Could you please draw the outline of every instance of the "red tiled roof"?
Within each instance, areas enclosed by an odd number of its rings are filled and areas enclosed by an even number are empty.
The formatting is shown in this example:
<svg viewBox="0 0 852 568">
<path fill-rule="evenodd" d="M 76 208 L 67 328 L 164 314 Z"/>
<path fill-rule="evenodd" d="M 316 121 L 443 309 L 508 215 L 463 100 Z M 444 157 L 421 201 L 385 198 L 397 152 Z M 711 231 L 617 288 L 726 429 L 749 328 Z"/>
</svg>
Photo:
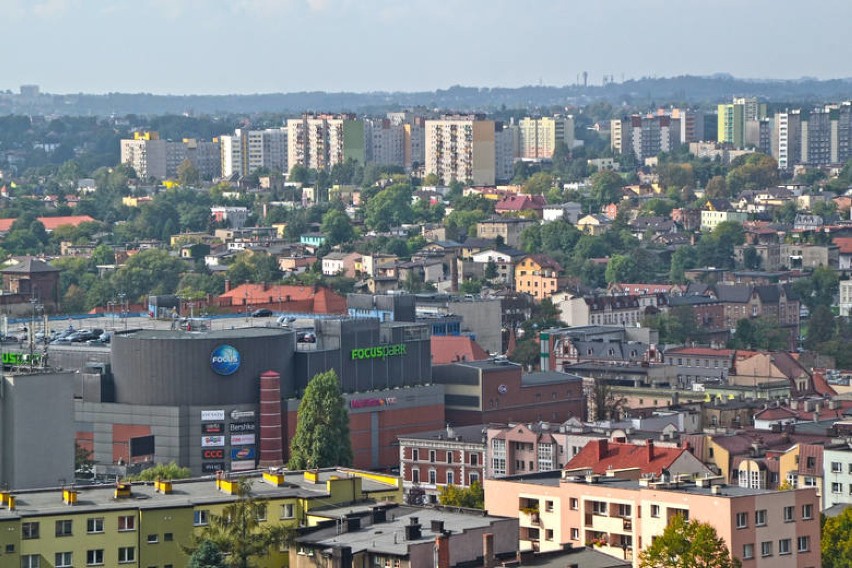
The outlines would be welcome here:
<svg viewBox="0 0 852 568">
<path fill-rule="evenodd" d="M 792 419 L 797 417 L 797 413 L 789 408 L 783 407 L 775 407 L 764 409 L 756 413 L 754 417 L 757 420 L 767 420 L 771 421 L 776 420 L 783 420 Z"/>
<path fill-rule="evenodd" d="M 45 217 L 38 217 L 37 220 L 41 222 L 47 231 L 55 230 L 58 226 L 69 225 L 75 227 L 85 222 L 93 222 L 96 220 L 88 215 L 77 215 L 73 216 Z M 16 219 L 12 218 L 4 218 L 0 220 L 0 232 L 7 232 L 11 229 L 12 225 Z"/>
<path fill-rule="evenodd" d="M 812 380 L 816 393 L 823 396 L 828 395 L 832 397 L 838 394 L 836 390 L 830 385 L 826 381 L 823 373 L 819 372 L 814 372 L 812 375 Z"/>
<path fill-rule="evenodd" d="M 466 336 L 432 336 L 431 341 L 431 350 L 432 364 L 435 365 L 447 364 L 460 361 L 476 361 L 488 359 L 489 354 L 471 338 Z"/>
<path fill-rule="evenodd" d="M 756 355 L 759 352 L 742 350 L 704 348 L 702 347 L 683 347 L 679 348 L 667 349 L 666 354 L 672 354 L 696 356 L 706 356 L 731 357 L 735 352 L 739 361 Z"/>
<path fill-rule="evenodd" d="M 639 468 L 643 474 L 650 473 L 660 475 L 663 469 L 669 469 L 676 460 L 687 450 L 682 448 L 656 446 L 650 441 L 643 445 L 628 443 L 614 442 L 603 439 L 589 441 L 579 453 L 572 458 L 563 468 L 567 470 L 580 469 L 590 469 L 597 474 L 604 474 L 611 469 Z"/>
<path fill-rule="evenodd" d="M 495 205 L 495 211 L 509 211 L 532 210 L 539 210 L 544 207 L 545 201 L 542 196 L 536 195 L 525 195 L 511 194 L 500 199 Z"/>
<path fill-rule="evenodd" d="M 838 252 L 841 254 L 852 254 L 852 237 L 836 237 L 832 239 L 833 243 L 838 246 Z"/>
<path fill-rule="evenodd" d="M 346 313 L 346 302 L 345 298 L 324 287 L 284 285 L 275 285 L 248 283 L 236 287 L 218 296 L 218 305 L 222 307 L 236 306 L 267 307 L 276 310 L 280 304 L 282 310 L 317 313 Z"/>
</svg>

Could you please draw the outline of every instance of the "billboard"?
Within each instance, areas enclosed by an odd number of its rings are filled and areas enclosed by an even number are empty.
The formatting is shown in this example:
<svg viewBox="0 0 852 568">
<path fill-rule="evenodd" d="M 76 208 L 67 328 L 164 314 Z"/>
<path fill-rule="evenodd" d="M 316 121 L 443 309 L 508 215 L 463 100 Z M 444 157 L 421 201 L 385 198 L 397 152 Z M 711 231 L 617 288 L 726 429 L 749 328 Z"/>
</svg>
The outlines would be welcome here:
<svg viewBox="0 0 852 568">
<path fill-rule="evenodd" d="M 215 423 L 202 423 L 202 432 L 205 434 L 220 434 L 224 433 L 224 423 L 219 422 Z"/>
<path fill-rule="evenodd" d="M 201 421 L 225 421 L 225 410 L 201 410 Z"/>
<path fill-rule="evenodd" d="M 216 373 L 223 376 L 228 376 L 233 374 L 239 369 L 241 360 L 239 351 L 231 345 L 224 344 L 217 347 L 213 350 L 210 356 L 210 365 L 212 370 Z"/>
<path fill-rule="evenodd" d="M 201 442 L 201 447 L 225 447 L 225 436 L 203 436 Z"/>
<path fill-rule="evenodd" d="M 155 440 L 153 435 L 149 435 L 150 436 L 134 437 L 130 438 L 129 445 L 130 457 L 149 456 L 155 454 Z"/>
<path fill-rule="evenodd" d="M 225 449 L 207 449 L 202 449 L 202 459 L 206 460 L 215 459 L 220 460 L 224 459 L 225 455 Z"/>
<path fill-rule="evenodd" d="M 253 459 L 249 461 L 235 461 L 231 462 L 230 471 L 245 471 L 255 469 L 255 463 Z"/>
<path fill-rule="evenodd" d="M 205 473 L 215 473 L 219 471 L 224 471 L 225 467 L 224 462 L 206 462 L 202 464 L 202 471 Z"/>
<path fill-rule="evenodd" d="M 231 436 L 231 445 L 251 445 L 255 444 L 255 434 L 237 434 Z"/>
<path fill-rule="evenodd" d="M 232 461 L 247 460 L 254 460 L 256 453 L 254 446 L 248 446 L 240 448 L 232 448 L 230 453 Z"/>
<path fill-rule="evenodd" d="M 244 423 L 231 423 L 229 428 L 231 433 L 252 432 L 256 432 L 256 424 L 252 422 L 248 422 Z"/>
</svg>

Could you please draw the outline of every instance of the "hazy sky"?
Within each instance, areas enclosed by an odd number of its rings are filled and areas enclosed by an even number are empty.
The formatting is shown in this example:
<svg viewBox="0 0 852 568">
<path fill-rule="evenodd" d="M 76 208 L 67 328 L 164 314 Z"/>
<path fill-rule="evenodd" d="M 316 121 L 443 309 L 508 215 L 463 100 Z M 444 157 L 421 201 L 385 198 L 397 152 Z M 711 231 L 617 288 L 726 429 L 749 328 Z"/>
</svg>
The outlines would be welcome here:
<svg viewBox="0 0 852 568">
<path fill-rule="evenodd" d="M 20 84 L 35 83 L 46 92 L 136 92 L 202 94 L 326 91 L 431 90 L 455 85 L 476 86 L 566 85 L 575 83 L 580 72 L 588 70 L 590 83 L 599 84 L 604 74 L 620 78 L 725 73 L 747 78 L 852 77 L 852 45 L 846 34 L 852 15 L 852 1 L 837 0 L 514 0 L 0 0 L 1 43 L 0 89 L 17 89 Z"/>
</svg>

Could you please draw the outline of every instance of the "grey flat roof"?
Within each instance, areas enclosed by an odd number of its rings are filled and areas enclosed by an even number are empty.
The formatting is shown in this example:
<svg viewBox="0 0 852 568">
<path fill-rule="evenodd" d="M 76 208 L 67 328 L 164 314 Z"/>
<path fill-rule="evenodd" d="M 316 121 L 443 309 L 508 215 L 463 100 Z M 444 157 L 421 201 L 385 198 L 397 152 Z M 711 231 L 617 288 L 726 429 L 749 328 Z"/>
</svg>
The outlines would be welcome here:
<svg viewBox="0 0 852 568">
<path fill-rule="evenodd" d="M 152 340 L 173 339 L 182 340 L 215 339 L 228 340 L 236 336 L 245 337 L 261 337 L 278 336 L 293 333 L 289 329 L 278 327 L 235 327 L 235 329 L 189 332 L 181 330 L 162 329 L 152 330 L 142 330 L 127 334 L 123 334 L 119 336 L 145 340 Z"/>
</svg>

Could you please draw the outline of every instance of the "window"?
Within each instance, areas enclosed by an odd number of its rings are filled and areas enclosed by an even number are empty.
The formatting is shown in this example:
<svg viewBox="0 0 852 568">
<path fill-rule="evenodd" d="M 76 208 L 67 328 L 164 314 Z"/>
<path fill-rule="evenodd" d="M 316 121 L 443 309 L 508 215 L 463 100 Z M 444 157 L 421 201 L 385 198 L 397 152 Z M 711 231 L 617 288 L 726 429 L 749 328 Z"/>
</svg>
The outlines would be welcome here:
<svg viewBox="0 0 852 568">
<path fill-rule="evenodd" d="M 755 526 L 766 526 L 766 509 L 762 510 L 755 510 Z"/>
<path fill-rule="evenodd" d="M 294 518 L 294 506 L 291 502 L 290 504 L 285 504 L 281 505 L 281 514 L 280 519 L 290 519 Z"/>
<path fill-rule="evenodd" d="M 817 478 L 813 476 L 805 476 L 804 479 L 804 487 L 816 487 L 817 485 Z"/>
<path fill-rule="evenodd" d="M 135 562 L 135 547 L 120 547 L 118 550 L 118 559 L 119 563 L 131 563 Z"/>
<path fill-rule="evenodd" d="M 419 461 L 419 449 L 412 449 L 412 461 Z"/>
<path fill-rule="evenodd" d="M 841 462 L 831 462 L 831 472 L 834 473 L 841 473 L 842 471 L 842 466 Z"/>
<path fill-rule="evenodd" d="M 104 533 L 104 518 L 98 517 L 100 518 L 87 518 L 87 533 L 91 534 L 94 533 Z"/>
<path fill-rule="evenodd" d="M 451 451 L 447 451 L 446 454 L 446 463 L 450 464 L 453 463 L 453 452 Z"/>
<path fill-rule="evenodd" d="M 797 540 L 798 548 L 798 552 L 808 552 L 810 549 L 810 536 L 799 536 Z"/>
<path fill-rule="evenodd" d="M 659 518 L 660 514 L 660 506 L 658 505 L 652 504 L 651 507 L 650 513 L 652 518 Z"/>
<path fill-rule="evenodd" d="M 835 482 L 831 482 L 831 492 L 835 494 L 843 493 L 842 492 L 842 483 Z"/>
<path fill-rule="evenodd" d="M 420 481 L 420 472 L 419 468 L 413 468 L 411 472 L 412 476 L 412 482 L 415 483 L 419 483 Z"/>
<path fill-rule="evenodd" d="M 165 542 L 169 542 L 173 541 L 173 533 L 168 532 L 163 534 L 163 539 Z"/>
<path fill-rule="evenodd" d="M 570 509 L 573 510 L 578 510 L 579 506 L 578 499 L 576 498 L 570 498 Z"/>
<path fill-rule="evenodd" d="M 743 547 L 743 559 L 749 559 L 753 558 L 754 554 L 754 545 L 752 544 L 744 544 Z"/>
<path fill-rule="evenodd" d="M 208 525 L 208 510 L 195 510 L 194 513 L 194 523 L 193 521 L 194 526 L 204 526 Z"/>
<path fill-rule="evenodd" d="M 607 503 L 600 501 L 592 501 L 592 509 L 594 514 L 603 516 L 607 516 Z"/>
<path fill-rule="evenodd" d="M 265 504 L 260 504 L 256 512 L 256 522 L 265 522 L 267 519 L 267 510 Z"/>
<path fill-rule="evenodd" d="M 761 543 L 761 557 L 767 557 L 773 555 L 772 548 L 772 541 L 765 541 Z"/>
<path fill-rule="evenodd" d="M 479 481 L 479 474 L 475 472 L 473 472 L 469 474 L 469 484 L 472 485 L 477 482 Z"/>
<path fill-rule="evenodd" d="M 72 520 L 59 520 L 55 522 L 55 537 L 61 537 L 72 536 Z"/>
<path fill-rule="evenodd" d="M 131 515 L 126 516 L 120 516 L 118 519 L 118 531 L 131 531 L 135 530 L 135 517 Z"/>
<path fill-rule="evenodd" d="M 430 469 L 428 474 L 429 478 L 428 484 L 436 484 L 437 482 L 437 475 L 436 470 L 432 469 Z"/>
<path fill-rule="evenodd" d="M 55 554 L 55 568 L 72 568 L 72 552 L 59 552 Z"/>
<path fill-rule="evenodd" d="M 778 541 L 779 546 L 778 551 L 780 555 L 787 555 L 791 554 L 791 539 L 782 539 Z"/>
<path fill-rule="evenodd" d="M 785 506 L 784 509 L 783 514 L 784 518 L 784 522 L 790 522 L 794 521 L 794 506 Z"/>
<path fill-rule="evenodd" d="M 813 504 L 806 504 L 802 506 L 802 520 L 809 520 L 813 518 Z"/>
<path fill-rule="evenodd" d="M 554 502 L 551 500 L 546 500 L 545 503 L 545 511 L 548 512 L 553 512 L 554 508 Z"/>
<path fill-rule="evenodd" d="M 740 529 L 748 526 L 747 522 L 748 516 L 748 512 L 740 512 L 736 514 L 736 528 Z"/>
<path fill-rule="evenodd" d="M 470 465 L 473 466 L 478 466 L 479 464 L 479 455 L 475 453 L 470 455 Z"/>
<path fill-rule="evenodd" d="M 22 539 L 26 540 L 31 539 L 39 539 L 39 522 L 25 522 L 21 524 L 22 530 Z"/>
<path fill-rule="evenodd" d="M 159 542 L 159 538 L 157 534 L 151 534 L 147 535 L 147 543 L 151 544 L 155 544 Z"/>
<path fill-rule="evenodd" d="M 454 484 L 454 472 L 452 471 L 447 471 L 446 474 L 446 484 L 450 485 Z"/>
<path fill-rule="evenodd" d="M 545 529 L 545 540 L 550 541 L 554 540 L 553 539 L 553 530 L 551 529 Z"/>
<path fill-rule="evenodd" d="M 430 463 L 435 463 L 436 459 L 436 451 L 434 450 L 430 450 L 429 453 L 429 459 Z"/>
<path fill-rule="evenodd" d="M 806 458 L 806 467 L 809 469 L 814 469 L 816 465 L 816 458 L 812 456 L 810 456 Z"/>
<path fill-rule="evenodd" d="M 104 561 L 104 553 L 103 549 L 97 549 L 95 550 L 88 550 L 86 556 L 86 565 L 89 566 L 103 565 Z"/>
<path fill-rule="evenodd" d="M 21 558 L 21 568 L 40 568 L 40 555 L 23 555 Z"/>
<path fill-rule="evenodd" d="M 632 516 L 632 506 L 628 504 L 618 504 L 618 516 L 626 518 Z"/>
</svg>

